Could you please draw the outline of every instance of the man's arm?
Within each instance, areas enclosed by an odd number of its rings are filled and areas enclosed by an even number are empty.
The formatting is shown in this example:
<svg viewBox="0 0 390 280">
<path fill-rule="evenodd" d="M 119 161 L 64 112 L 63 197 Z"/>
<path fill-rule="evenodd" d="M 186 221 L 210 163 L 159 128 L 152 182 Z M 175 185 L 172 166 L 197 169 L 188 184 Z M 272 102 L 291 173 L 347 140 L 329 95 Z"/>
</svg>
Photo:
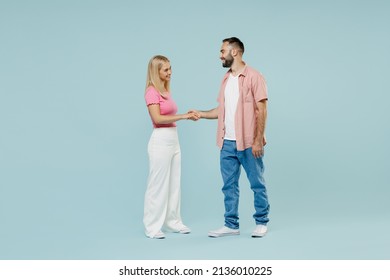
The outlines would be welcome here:
<svg viewBox="0 0 390 280">
<path fill-rule="evenodd" d="M 266 143 L 265 136 L 265 130 L 267 115 L 267 100 L 265 99 L 258 102 L 257 101 L 256 108 L 256 124 L 254 134 L 254 141 L 252 147 L 252 152 L 255 158 L 258 158 L 264 155 L 264 147 Z"/>
<path fill-rule="evenodd" d="M 217 119 L 218 117 L 218 107 L 215 108 L 207 111 L 191 110 L 190 109 L 189 113 L 194 113 L 200 117 L 200 118 L 209 119 Z"/>
</svg>

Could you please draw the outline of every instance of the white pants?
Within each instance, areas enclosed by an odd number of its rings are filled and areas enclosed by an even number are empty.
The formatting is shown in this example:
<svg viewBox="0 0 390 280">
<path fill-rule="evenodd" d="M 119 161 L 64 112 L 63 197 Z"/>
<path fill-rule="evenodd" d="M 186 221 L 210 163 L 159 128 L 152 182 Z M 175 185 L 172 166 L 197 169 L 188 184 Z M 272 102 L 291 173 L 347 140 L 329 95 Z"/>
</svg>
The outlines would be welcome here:
<svg viewBox="0 0 390 280">
<path fill-rule="evenodd" d="M 167 128 L 155 128 L 152 134 L 148 145 L 149 165 L 149 174 L 144 204 L 144 219 L 145 233 L 148 237 L 152 237 L 163 228 L 170 231 L 179 231 L 183 226 L 180 214 L 180 200 L 181 194 L 180 187 L 181 165 L 181 151 L 176 127 L 171 127 Z"/>
</svg>

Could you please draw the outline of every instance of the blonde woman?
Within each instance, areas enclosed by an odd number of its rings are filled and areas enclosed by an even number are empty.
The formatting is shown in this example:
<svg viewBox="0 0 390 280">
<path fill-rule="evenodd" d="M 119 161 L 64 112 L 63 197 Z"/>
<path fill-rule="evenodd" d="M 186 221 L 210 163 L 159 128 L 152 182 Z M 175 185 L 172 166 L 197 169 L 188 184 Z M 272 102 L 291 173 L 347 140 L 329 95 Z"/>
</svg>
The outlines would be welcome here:
<svg viewBox="0 0 390 280">
<path fill-rule="evenodd" d="M 181 192 L 180 187 L 181 165 L 181 151 L 177 132 L 176 121 L 189 119 L 196 120 L 200 119 L 196 113 L 177 114 L 177 106 L 172 97 L 170 91 L 170 81 L 172 72 L 170 62 L 165 56 L 157 55 L 150 60 L 148 65 L 145 98 L 146 103 L 154 128 L 148 144 L 149 166 L 149 174 L 145 196 L 144 207 L 144 223 L 146 236 L 150 238 L 161 239 L 166 238 L 163 230 L 185 234 L 190 233 L 190 229 L 182 223 L 180 212 L 180 202 Z"/>
</svg>

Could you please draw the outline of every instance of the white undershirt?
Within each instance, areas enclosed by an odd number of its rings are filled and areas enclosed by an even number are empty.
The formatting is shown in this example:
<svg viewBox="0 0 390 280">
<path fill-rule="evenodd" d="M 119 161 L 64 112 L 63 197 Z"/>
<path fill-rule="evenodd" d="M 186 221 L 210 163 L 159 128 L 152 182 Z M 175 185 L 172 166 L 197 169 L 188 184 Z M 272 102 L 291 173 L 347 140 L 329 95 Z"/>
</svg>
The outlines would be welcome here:
<svg viewBox="0 0 390 280">
<path fill-rule="evenodd" d="M 235 129 L 235 115 L 238 101 L 239 97 L 239 92 L 238 75 L 234 76 L 230 74 L 226 85 L 224 95 L 225 93 L 225 135 L 224 139 L 231 140 L 236 140 Z"/>
</svg>

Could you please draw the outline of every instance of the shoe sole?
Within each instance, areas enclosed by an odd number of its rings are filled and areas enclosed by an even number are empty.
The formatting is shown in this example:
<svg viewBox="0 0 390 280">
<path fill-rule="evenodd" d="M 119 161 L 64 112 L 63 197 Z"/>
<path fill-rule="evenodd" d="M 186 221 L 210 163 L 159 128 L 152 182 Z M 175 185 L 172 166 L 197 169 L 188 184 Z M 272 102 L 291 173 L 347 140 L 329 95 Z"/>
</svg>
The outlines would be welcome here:
<svg viewBox="0 0 390 280">
<path fill-rule="evenodd" d="M 153 237 L 147 237 L 150 239 L 165 239 L 165 236 L 161 236 L 157 237 L 155 236 Z"/>
<path fill-rule="evenodd" d="M 145 236 L 148 237 L 150 239 L 165 239 L 166 236 L 164 235 L 156 235 L 154 236 Z"/>
<path fill-rule="evenodd" d="M 254 238 L 261 238 L 265 236 L 266 234 L 259 235 L 257 234 L 252 234 L 251 237 Z"/>
<path fill-rule="evenodd" d="M 208 236 L 214 238 L 222 237 L 231 236 L 238 235 L 241 233 L 239 232 L 231 232 L 233 233 L 229 233 L 217 234 L 209 233 Z"/>
</svg>

